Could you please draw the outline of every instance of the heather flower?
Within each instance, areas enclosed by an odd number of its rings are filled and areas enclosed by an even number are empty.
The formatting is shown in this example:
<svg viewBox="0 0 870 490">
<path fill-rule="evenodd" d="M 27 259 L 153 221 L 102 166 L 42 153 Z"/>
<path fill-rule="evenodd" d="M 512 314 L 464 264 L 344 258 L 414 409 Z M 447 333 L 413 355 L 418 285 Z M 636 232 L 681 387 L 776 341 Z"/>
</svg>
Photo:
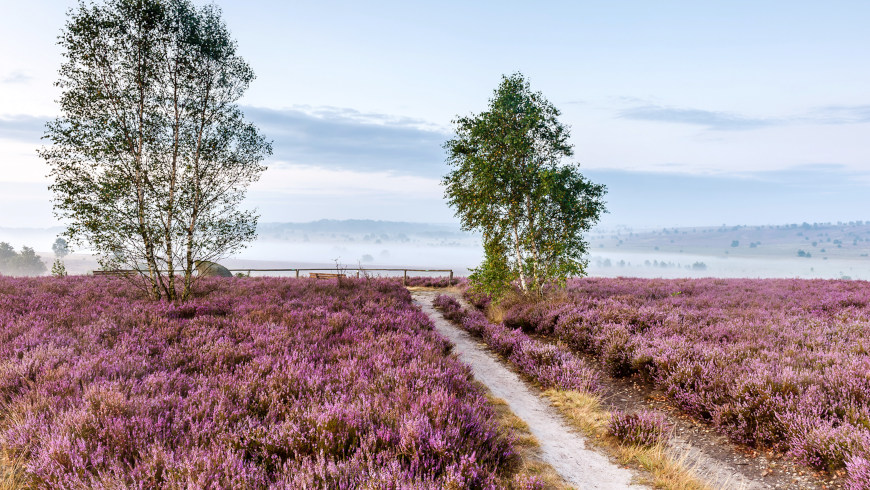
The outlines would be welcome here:
<svg viewBox="0 0 870 490">
<path fill-rule="evenodd" d="M 479 311 L 465 309 L 453 298 L 447 295 L 437 295 L 433 304 L 443 312 L 445 317 L 453 321 L 472 334 L 481 337 L 492 350 L 504 356 L 525 375 L 546 388 L 551 387 L 566 390 L 573 390 L 593 393 L 599 390 L 598 379 L 595 370 L 586 365 L 584 361 L 564 348 L 531 338 L 520 330 L 489 322 L 484 314 Z"/>
<path fill-rule="evenodd" d="M 848 490 L 870 490 L 870 460 L 863 457 L 855 457 L 851 458 L 846 464 L 848 477 L 845 488 Z"/>
<path fill-rule="evenodd" d="M 608 432 L 625 444 L 646 447 L 651 447 L 666 442 L 669 427 L 663 414 L 646 411 L 628 413 L 617 410 L 612 412 L 608 426 Z"/>
<path fill-rule="evenodd" d="M 870 456 L 870 313 L 870 284 L 865 281 L 805 280 L 584 278 L 568 281 L 566 291 L 546 303 L 531 307 L 521 301 L 506 305 L 505 318 L 524 329 L 549 336 L 576 351 L 592 355 L 613 375 L 639 375 L 652 382 L 685 412 L 711 422 L 720 431 L 741 443 L 784 450 L 801 462 L 819 468 L 842 468 L 850 461 Z"/>
<path fill-rule="evenodd" d="M 469 368 L 448 355 L 449 343 L 435 332 L 428 317 L 413 306 L 409 292 L 394 280 L 317 281 L 274 278 L 201 279 L 197 298 L 182 305 L 146 300 L 133 286 L 117 278 L 77 277 L 31 279 L 0 277 L 0 417 L 0 448 L 26 468 L 26 483 L 35 487 L 74 488 L 355 488 L 442 488 L 455 481 L 476 488 L 492 488 L 514 463 L 511 440 L 502 434 L 485 396 L 472 381 Z"/>
</svg>

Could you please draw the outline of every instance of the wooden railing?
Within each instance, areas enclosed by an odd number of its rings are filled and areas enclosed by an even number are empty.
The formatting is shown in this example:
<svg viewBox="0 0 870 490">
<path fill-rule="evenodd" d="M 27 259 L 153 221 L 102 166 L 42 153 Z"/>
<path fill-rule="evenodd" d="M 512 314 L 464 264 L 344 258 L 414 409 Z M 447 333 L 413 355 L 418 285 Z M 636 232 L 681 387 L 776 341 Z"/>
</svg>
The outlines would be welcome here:
<svg viewBox="0 0 870 490">
<path fill-rule="evenodd" d="M 356 271 L 356 277 L 359 278 L 363 274 L 370 272 L 403 272 L 403 285 L 406 285 L 408 277 L 408 272 L 435 272 L 448 273 L 448 285 L 452 284 L 454 276 L 453 269 L 419 269 L 397 268 L 352 268 L 340 267 L 338 268 L 285 268 L 263 269 L 254 268 L 234 269 L 227 269 L 231 272 L 246 272 L 249 277 L 252 272 L 295 272 L 295 277 L 300 278 L 300 272 L 310 271 L 308 272 L 338 273 L 345 274 L 349 271 Z M 135 270 L 95 270 L 92 275 L 129 275 L 141 273 Z"/>
</svg>

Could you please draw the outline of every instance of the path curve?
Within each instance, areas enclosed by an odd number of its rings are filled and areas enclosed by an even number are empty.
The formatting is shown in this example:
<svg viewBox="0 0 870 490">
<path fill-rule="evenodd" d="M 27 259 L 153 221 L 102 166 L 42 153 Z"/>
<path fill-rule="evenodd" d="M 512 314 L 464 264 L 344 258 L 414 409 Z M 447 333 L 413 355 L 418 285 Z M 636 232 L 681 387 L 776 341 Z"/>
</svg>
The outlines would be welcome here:
<svg viewBox="0 0 870 490">
<path fill-rule="evenodd" d="M 572 430 L 550 404 L 534 394 L 518 375 L 508 369 L 482 344 L 444 318 L 434 307 L 432 303 L 437 293 L 430 291 L 416 291 L 411 293 L 414 301 L 432 320 L 437 331 L 453 343 L 453 350 L 463 362 L 469 365 L 476 379 L 488 387 L 494 396 L 504 399 L 516 415 L 527 423 L 531 432 L 539 440 L 542 459 L 553 467 L 564 480 L 580 489 L 593 489 L 608 490 L 645 488 L 631 483 L 634 473 L 611 462 L 607 457 L 586 447 L 583 437 Z"/>
</svg>

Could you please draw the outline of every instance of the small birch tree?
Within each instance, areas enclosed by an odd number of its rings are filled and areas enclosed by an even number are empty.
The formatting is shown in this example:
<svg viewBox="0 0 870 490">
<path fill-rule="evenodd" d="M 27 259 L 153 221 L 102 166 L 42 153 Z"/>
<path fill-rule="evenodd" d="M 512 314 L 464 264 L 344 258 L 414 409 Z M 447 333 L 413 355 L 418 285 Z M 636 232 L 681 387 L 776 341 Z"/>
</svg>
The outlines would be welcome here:
<svg viewBox="0 0 870 490">
<path fill-rule="evenodd" d="M 186 300 L 190 295 L 196 260 L 212 260 L 235 252 L 255 237 L 257 214 L 239 208 L 249 185 L 257 180 L 265 168 L 260 162 L 271 153 L 271 145 L 252 124 L 247 122 L 236 103 L 255 77 L 249 65 L 236 53 L 236 45 L 214 4 L 197 8 L 188 0 L 109 0 L 103 4 L 81 2 L 77 11 L 70 11 L 66 27 L 59 39 L 65 58 L 59 77 L 61 116 L 47 125 L 46 137 L 52 144 L 39 150 L 52 169 L 55 214 L 69 223 L 65 236 L 98 252 L 102 268 L 137 270 L 154 299 Z M 177 274 L 183 278 L 179 293 L 176 281 Z"/>
<path fill-rule="evenodd" d="M 485 260 L 470 276 L 477 286 L 497 296 L 503 293 L 510 282 L 517 280 L 522 291 L 542 294 L 546 286 L 585 273 L 587 244 L 583 236 L 605 211 L 604 201 L 605 187 L 585 179 L 574 166 L 562 162 L 574 153 L 569 141 L 569 131 L 558 119 L 560 112 L 538 92 L 532 92 L 528 83 L 520 73 L 505 78 L 495 91 L 487 112 L 454 120 L 456 136 L 445 143 L 448 164 L 454 168 L 444 177 L 445 197 L 460 219 L 463 229 L 479 231 L 483 236 Z"/>
</svg>

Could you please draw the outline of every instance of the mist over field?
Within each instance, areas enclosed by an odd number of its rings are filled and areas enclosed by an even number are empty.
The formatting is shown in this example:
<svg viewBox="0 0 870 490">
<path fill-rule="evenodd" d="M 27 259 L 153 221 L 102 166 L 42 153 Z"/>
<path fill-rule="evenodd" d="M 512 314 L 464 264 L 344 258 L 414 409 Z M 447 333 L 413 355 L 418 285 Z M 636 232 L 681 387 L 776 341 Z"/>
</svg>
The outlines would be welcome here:
<svg viewBox="0 0 870 490">
<path fill-rule="evenodd" d="M 870 222 L 853 221 L 836 223 L 799 223 L 758 226 L 721 226 L 644 229 L 625 227 L 595 227 L 589 235 L 589 275 L 601 277 L 706 277 L 870 279 Z M 461 230 L 458 225 L 365 220 L 320 220 L 306 223 L 264 223 L 259 226 L 258 239 L 240 253 L 221 262 L 232 268 L 294 268 L 298 267 L 395 268 L 451 269 L 463 276 L 482 259 L 482 251 L 479 236 Z M 62 228 L 0 228 L 0 242 L 8 242 L 18 249 L 22 246 L 33 247 L 49 267 L 54 258 L 50 247 Z M 82 274 L 98 268 L 96 260 L 85 251 L 75 249 L 65 260 L 69 273 Z"/>
</svg>

